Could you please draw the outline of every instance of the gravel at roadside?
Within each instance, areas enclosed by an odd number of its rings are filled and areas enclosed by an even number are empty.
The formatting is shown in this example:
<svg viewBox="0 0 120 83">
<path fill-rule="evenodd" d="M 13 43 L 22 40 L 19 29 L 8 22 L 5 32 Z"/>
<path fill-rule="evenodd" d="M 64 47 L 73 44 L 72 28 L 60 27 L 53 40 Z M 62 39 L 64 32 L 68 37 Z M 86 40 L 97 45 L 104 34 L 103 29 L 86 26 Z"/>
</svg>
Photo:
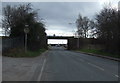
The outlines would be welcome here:
<svg viewBox="0 0 120 83">
<path fill-rule="evenodd" d="M 39 71 L 37 71 L 37 73 L 38 75 L 39 74 L 41 69 L 44 58 L 46 58 L 46 55 L 48 51 L 45 52 L 39 56 L 38 57 L 30 58 L 19 58 L 5 57 L 3 55 L 2 60 L 2 65 L 3 63 L 2 70 L 2 80 L 5 81 L 35 81 L 37 80 L 37 76 L 35 73 L 37 68 L 39 67 Z M 35 77 L 34 79 L 35 75 L 36 77 L 36 79 Z"/>
</svg>

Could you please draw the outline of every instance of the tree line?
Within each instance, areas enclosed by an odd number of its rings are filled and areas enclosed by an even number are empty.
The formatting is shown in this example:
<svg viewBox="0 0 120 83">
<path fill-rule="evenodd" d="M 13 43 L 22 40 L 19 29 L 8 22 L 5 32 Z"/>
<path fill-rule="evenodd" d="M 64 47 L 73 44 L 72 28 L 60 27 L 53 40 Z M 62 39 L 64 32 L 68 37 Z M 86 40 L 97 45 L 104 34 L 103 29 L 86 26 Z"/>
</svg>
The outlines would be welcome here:
<svg viewBox="0 0 120 83">
<path fill-rule="evenodd" d="M 91 20 L 87 17 L 83 17 L 83 16 L 79 14 L 77 21 L 76 19 L 77 30 L 79 37 L 84 38 L 88 38 L 88 37 L 92 38 L 96 38 L 97 40 L 102 42 L 102 45 L 104 45 L 104 51 L 106 51 L 112 53 L 120 53 L 120 27 L 119 28 L 120 22 L 119 20 L 120 16 L 120 11 L 116 9 L 109 6 L 107 6 L 103 8 L 99 13 L 95 15 L 95 19 L 93 20 Z"/>
<path fill-rule="evenodd" d="M 3 26 L 2 27 L 5 32 L 5 35 L 9 35 L 9 37 L 25 37 L 24 29 L 27 27 L 30 30 L 28 34 L 28 47 L 31 49 L 37 49 L 41 47 L 46 47 L 46 40 L 45 25 L 41 19 L 38 15 L 38 11 L 40 10 L 35 10 L 33 9 L 31 4 L 21 4 L 23 5 L 19 5 L 13 6 L 7 5 L 7 6 L 3 8 L 3 13 L 2 11 L 3 15 L 2 24 Z M 43 46 L 40 46 L 41 45 Z"/>
</svg>

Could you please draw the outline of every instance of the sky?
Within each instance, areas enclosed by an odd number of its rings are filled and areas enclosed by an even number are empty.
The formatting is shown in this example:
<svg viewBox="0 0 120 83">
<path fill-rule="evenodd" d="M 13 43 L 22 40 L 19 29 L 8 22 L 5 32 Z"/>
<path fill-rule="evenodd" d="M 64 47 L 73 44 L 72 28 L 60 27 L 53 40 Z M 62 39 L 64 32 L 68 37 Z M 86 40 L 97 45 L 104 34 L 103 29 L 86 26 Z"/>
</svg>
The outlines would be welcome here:
<svg viewBox="0 0 120 83">
<path fill-rule="evenodd" d="M 29 1 L 30 2 L 27 2 L 28 0 L 27 0 L 24 2 L 16 2 L 15 0 L 11 0 L 11 2 L 9 2 L 6 0 L 3 2 L 2 3 L 2 7 L 5 7 L 7 5 L 16 5 L 30 3 L 32 4 L 33 9 L 38 10 L 36 9 L 41 9 L 38 12 L 39 17 L 42 18 L 46 26 L 46 31 L 47 35 L 51 35 L 51 36 L 55 34 L 55 35 L 60 36 L 73 36 L 76 30 L 77 30 L 75 22 L 78 17 L 79 14 L 83 15 L 81 16 L 86 16 L 91 19 L 94 19 L 96 14 L 100 12 L 100 11 L 103 7 L 105 4 L 106 3 L 111 2 L 112 7 L 117 7 L 118 5 L 118 1 L 120 0 L 96 0 L 87 2 L 87 0 L 80 2 L 67 2 L 69 1 L 61 2 L 41 2 L 30 0 Z M 1 19 L 1 15 L 0 17 Z"/>
<path fill-rule="evenodd" d="M 83 16 L 87 16 L 92 19 L 93 18 L 94 18 L 95 13 L 99 12 L 100 8 L 101 8 L 99 4 L 100 3 L 92 2 L 31 2 L 31 3 L 33 7 L 33 9 L 41 9 L 38 12 L 39 17 L 42 18 L 46 26 L 46 31 L 47 35 L 53 35 L 53 34 L 61 36 L 62 35 L 73 35 L 73 34 L 76 29 L 76 27 L 75 22 L 78 16 L 78 14 L 81 14 Z M 27 4 L 27 1 L 26 3 L 10 2 L 4 2 L 6 3 L 2 3 L 2 5 L 3 7 L 9 4 L 10 5 L 16 5 L 23 4 Z M 72 23 L 71 25 L 69 24 Z"/>
</svg>

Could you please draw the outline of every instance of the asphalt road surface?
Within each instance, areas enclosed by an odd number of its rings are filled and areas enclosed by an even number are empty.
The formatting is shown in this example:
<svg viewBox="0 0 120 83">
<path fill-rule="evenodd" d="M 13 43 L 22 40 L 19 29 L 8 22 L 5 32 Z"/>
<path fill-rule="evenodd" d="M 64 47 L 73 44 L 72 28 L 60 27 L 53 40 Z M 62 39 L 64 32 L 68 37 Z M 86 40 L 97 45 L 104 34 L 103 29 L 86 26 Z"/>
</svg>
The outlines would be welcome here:
<svg viewBox="0 0 120 83">
<path fill-rule="evenodd" d="M 59 47 L 52 47 L 48 53 L 45 59 L 44 60 L 41 70 L 39 77 L 38 75 L 38 80 L 41 81 L 118 81 L 119 77 L 118 72 L 118 62 L 116 61 L 111 60 L 98 57 L 88 55 L 79 53 L 78 52 L 74 52 L 63 49 L 65 48 Z"/>
<path fill-rule="evenodd" d="M 1 83 L 2 79 L 2 38 L 0 38 L 0 83 Z"/>
</svg>

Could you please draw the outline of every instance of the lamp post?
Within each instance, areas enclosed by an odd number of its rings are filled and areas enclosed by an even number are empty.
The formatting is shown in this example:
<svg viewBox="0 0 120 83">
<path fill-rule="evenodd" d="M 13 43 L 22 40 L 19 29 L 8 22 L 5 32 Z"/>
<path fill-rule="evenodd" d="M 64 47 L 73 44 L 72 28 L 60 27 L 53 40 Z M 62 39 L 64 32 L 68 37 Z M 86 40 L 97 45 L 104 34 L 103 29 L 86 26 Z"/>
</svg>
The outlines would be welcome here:
<svg viewBox="0 0 120 83">
<path fill-rule="evenodd" d="M 29 32 L 29 30 L 28 25 L 25 25 L 26 28 L 24 28 L 25 36 L 25 54 L 27 51 L 27 35 Z"/>
</svg>

